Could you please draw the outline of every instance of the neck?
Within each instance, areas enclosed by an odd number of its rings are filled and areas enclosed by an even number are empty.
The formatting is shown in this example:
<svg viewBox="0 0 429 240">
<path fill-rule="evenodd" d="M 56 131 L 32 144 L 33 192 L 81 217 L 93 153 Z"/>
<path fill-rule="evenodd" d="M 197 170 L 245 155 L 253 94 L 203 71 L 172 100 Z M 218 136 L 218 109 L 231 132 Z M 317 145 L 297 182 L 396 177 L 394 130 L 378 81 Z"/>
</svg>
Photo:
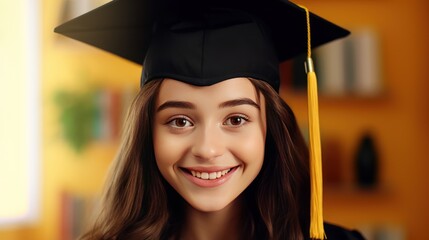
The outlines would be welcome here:
<svg viewBox="0 0 429 240">
<path fill-rule="evenodd" d="M 188 205 L 187 205 L 185 222 L 182 230 L 181 239 L 188 239 L 209 240 L 220 239 L 225 240 L 240 239 L 241 230 L 243 226 L 242 217 L 242 205 L 238 199 L 237 199 L 220 211 L 212 212 L 201 212 Z"/>
</svg>

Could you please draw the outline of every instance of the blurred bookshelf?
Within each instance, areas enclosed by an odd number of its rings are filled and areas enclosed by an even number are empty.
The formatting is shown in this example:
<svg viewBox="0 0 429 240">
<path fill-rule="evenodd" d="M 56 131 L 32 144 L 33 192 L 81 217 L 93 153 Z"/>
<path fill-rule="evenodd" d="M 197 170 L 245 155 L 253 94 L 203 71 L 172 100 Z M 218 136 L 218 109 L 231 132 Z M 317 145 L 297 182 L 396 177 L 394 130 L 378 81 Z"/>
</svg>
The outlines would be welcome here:
<svg viewBox="0 0 429 240">
<path fill-rule="evenodd" d="M 424 104 L 420 104 L 416 99 L 426 99 L 427 80 L 423 82 L 425 65 L 424 54 L 418 54 L 427 50 L 427 35 L 425 30 L 427 2 L 423 1 L 391 1 L 388 8 L 380 1 L 353 2 L 349 1 L 311 1 L 305 0 L 301 2 L 317 14 L 327 17 L 352 31 L 352 38 L 357 32 L 354 28 L 364 25 L 373 27 L 372 35 L 383 44 L 377 51 L 377 71 L 372 72 L 377 78 L 376 92 L 366 92 L 335 81 L 327 81 L 338 85 L 326 91 L 324 69 L 339 69 L 345 64 L 352 64 L 347 61 L 322 67 L 318 51 L 313 51 L 319 80 L 319 99 L 322 133 L 328 140 L 332 138 L 340 144 L 337 158 L 342 179 L 332 182 L 326 181 L 324 187 L 324 212 L 327 220 L 348 227 L 364 231 L 369 240 L 382 240 L 425 239 L 428 213 L 426 200 L 429 195 L 425 186 L 427 161 L 423 161 L 427 149 L 421 143 L 427 140 L 426 127 L 427 112 Z M 0 232 L 0 239 L 63 239 L 60 231 L 62 199 L 66 193 L 71 198 L 83 198 L 90 202 L 97 197 L 109 165 L 119 147 L 119 138 L 96 138 L 92 135 L 90 143 L 78 154 L 66 140 L 57 138 L 62 127 L 52 119 L 60 115 L 58 106 L 50 101 L 61 85 L 85 85 L 76 81 L 76 72 L 83 68 L 89 71 L 93 82 L 99 83 L 101 91 L 121 91 L 125 82 L 138 84 L 140 69 L 99 50 L 76 41 L 52 33 L 52 28 L 68 18 L 61 15 L 65 4 L 84 0 L 42 0 L 43 22 L 43 45 L 44 51 L 42 68 L 44 108 L 43 117 L 43 185 L 41 218 L 37 225 Z M 371 128 L 380 142 L 380 179 L 376 187 L 369 189 L 358 188 L 353 177 L 353 155 L 362 130 Z M 305 87 L 290 87 L 291 82 L 283 77 L 285 69 L 282 64 L 282 87 L 280 94 L 292 108 L 300 121 L 305 125 L 307 102 Z M 352 82 L 351 78 L 337 78 L 345 72 L 338 71 L 332 79 Z M 297 61 L 298 70 L 305 74 L 303 62 Z M 341 51 L 331 50 L 337 59 L 341 59 Z M 346 68 L 345 73 L 354 73 Z M 85 0 L 89 2 L 97 2 L 97 0 Z M 329 171 L 324 163 L 324 170 Z"/>
</svg>

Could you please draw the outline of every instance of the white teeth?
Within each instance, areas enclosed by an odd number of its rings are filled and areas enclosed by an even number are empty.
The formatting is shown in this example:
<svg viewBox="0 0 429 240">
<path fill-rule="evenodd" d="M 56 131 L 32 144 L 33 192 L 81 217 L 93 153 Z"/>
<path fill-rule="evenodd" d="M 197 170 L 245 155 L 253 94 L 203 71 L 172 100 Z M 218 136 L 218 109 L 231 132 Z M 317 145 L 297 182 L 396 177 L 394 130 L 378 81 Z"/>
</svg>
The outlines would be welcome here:
<svg viewBox="0 0 429 240">
<path fill-rule="evenodd" d="M 202 179 L 207 180 L 213 180 L 219 178 L 223 176 L 232 170 L 230 169 L 226 169 L 228 170 L 224 170 L 216 172 L 209 172 L 211 173 L 205 172 L 199 172 L 192 170 L 191 171 L 192 176 Z"/>
<path fill-rule="evenodd" d="M 215 172 L 213 172 L 209 174 L 209 178 L 212 179 L 216 179 L 217 173 Z"/>
<path fill-rule="evenodd" d="M 202 172 L 201 175 L 201 179 L 209 179 L 209 174 L 206 172 Z"/>
</svg>

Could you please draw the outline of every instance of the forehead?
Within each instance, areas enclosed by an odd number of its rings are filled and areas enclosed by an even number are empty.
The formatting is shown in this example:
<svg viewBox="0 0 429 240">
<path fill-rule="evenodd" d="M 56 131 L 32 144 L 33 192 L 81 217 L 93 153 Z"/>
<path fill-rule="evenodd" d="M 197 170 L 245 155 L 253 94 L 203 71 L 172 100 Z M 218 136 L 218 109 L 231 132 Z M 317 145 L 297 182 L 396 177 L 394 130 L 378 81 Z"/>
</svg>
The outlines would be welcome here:
<svg viewBox="0 0 429 240">
<path fill-rule="evenodd" d="M 249 98 L 257 102 L 259 100 L 257 92 L 250 80 L 246 78 L 233 78 L 208 86 L 196 86 L 172 79 L 164 79 L 161 85 L 158 97 L 158 104 L 162 104 L 163 102 L 172 100 L 191 101 L 196 101 L 201 103 L 222 101 L 240 98 Z"/>
</svg>

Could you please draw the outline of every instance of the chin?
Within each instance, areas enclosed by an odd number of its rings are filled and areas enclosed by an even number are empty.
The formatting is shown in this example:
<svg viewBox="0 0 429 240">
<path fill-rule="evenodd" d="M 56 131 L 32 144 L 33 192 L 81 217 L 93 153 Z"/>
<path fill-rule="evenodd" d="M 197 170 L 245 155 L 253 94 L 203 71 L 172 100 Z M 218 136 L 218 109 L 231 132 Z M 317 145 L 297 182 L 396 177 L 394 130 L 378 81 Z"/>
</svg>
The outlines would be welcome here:
<svg viewBox="0 0 429 240">
<path fill-rule="evenodd" d="M 225 209 L 233 203 L 234 203 L 236 199 L 230 200 L 232 201 L 218 199 L 220 200 L 200 200 L 194 199 L 196 200 L 186 201 L 189 205 L 189 206 L 198 211 L 203 212 L 209 213 L 212 212 L 216 212 L 221 211 Z"/>
</svg>

